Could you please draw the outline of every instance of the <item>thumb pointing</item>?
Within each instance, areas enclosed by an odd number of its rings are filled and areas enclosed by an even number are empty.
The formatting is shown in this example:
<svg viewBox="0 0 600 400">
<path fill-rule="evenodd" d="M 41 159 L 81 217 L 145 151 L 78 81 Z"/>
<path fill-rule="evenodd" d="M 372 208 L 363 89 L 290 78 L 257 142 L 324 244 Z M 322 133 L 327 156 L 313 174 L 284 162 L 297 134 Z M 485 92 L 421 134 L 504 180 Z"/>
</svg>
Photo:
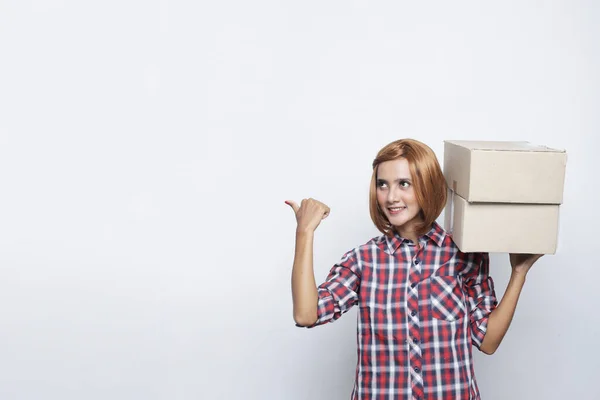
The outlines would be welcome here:
<svg viewBox="0 0 600 400">
<path fill-rule="evenodd" d="M 289 200 L 288 200 L 284 202 L 291 207 L 294 211 L 296 214 L 299 209 L 299 208 L 298 204 L 293 201 Z"/>
</svg>

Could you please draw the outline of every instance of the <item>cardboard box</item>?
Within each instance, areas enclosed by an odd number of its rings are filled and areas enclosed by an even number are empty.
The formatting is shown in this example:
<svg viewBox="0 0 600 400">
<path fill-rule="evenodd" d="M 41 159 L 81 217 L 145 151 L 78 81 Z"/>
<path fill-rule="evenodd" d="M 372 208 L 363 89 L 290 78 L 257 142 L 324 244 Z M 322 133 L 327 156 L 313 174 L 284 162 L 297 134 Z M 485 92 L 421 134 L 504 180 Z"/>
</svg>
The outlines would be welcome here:
<svg viewBox="0 0 600 400">
<path fill-rule="evenodd" d="M 529 203 L 544 204 L 561 204 L 562 200 L 567 156 L 565 151 L 531 144 L 527 142 L 458 141 L 445 141 L 444 154 L 444 172 L 449 186 L 455 189 L 456 193 L 469 202 Z"/>
<path fill-rule="evenodd" d="M 456 244 L 464 252 L 492 252 L 554 254 L 557 248 L 559 220 L 559 206 L 562 202 L 566 161 L 567 154 L 564 150 L 553 149 L 524 142 L 445 141 L 444 172 L 450 191 L 446 208 L 444 226 L 447 231 L 451 233 Z"/>
<path fill-rule="evenodd" d="M 453 240 L 462 252 L 470 252 L 531 253 L 536 254 L 552 254 L 556 253 L 559 221 L 559 205 L 535 204 L 496 203 L 470 203 L 450 191 L 450 194 L 445 213 L 445 229 L 452 234 Z"/>
</svg>

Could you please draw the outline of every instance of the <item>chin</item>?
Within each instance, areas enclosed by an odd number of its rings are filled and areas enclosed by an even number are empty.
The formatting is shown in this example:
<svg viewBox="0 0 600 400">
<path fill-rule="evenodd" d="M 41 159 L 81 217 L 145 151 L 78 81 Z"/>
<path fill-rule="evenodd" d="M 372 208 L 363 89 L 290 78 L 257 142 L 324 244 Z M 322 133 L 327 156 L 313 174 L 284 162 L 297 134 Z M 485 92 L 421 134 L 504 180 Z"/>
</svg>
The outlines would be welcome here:
<svg viewBox="0 0 600 400">
<path fill-rule="evenodd" d="M 402 228 L 408 221 L 405 219 L 399 220 L 389 219 L 390 222 L 392 226 L 393 226 L 396 228 Z"/>
<path fill-rule="evenodd" d="M 388 216 L 388 219 L 392 225 L 396 228 L 404 228 L 406 224 L 412 221 L 414 221 L 416 216 L 409 216 L 408 218 L 404 217 L 400 218 L 389 218 Z"/>
</svg>

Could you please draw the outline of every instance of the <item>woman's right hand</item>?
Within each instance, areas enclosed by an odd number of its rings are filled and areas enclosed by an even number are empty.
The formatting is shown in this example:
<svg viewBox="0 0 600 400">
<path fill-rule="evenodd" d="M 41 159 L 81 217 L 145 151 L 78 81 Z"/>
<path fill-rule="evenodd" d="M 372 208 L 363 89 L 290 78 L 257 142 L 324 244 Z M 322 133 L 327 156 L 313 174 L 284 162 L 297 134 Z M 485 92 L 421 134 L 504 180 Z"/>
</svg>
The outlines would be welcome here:
<svg viewBox="0 0 600 400">
<path fill-rule="evenodd" d="M 311 198 L 307 199 L 303 199 L 300 206 L 292 200 L 285 201 L 295 212 L 297 223 L 297 231 L 302 232 L 314 232 L 322 220 L 326 218 L 330 212 L 330 208 L 323 203 Z"/>
</svg>

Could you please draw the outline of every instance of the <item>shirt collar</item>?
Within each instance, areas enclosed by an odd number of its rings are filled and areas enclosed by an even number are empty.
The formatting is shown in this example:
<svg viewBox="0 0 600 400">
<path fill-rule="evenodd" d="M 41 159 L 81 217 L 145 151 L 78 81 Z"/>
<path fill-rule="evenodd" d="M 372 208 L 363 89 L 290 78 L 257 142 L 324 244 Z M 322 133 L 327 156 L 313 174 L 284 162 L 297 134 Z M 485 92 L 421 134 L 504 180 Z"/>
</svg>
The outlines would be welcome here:
<svg viewBox="0 0 600 400">
<path fill-rule="evenodd" d="M 420 242 L 423 239 L 428 238 L 435 243 L 438 247 L 442 247 L 446 234 L 446 233 L 442 227 L 438 223 L 434 221 L 431 228 L 428 232 L 418 238 Z M 385 235 L 385 238 L 388 250 L 390 254 L 395 253 L 402 243 L 408 239 L 404 238 L 397 233 L 396 233 L 391 237 Z"/>
</svg>

